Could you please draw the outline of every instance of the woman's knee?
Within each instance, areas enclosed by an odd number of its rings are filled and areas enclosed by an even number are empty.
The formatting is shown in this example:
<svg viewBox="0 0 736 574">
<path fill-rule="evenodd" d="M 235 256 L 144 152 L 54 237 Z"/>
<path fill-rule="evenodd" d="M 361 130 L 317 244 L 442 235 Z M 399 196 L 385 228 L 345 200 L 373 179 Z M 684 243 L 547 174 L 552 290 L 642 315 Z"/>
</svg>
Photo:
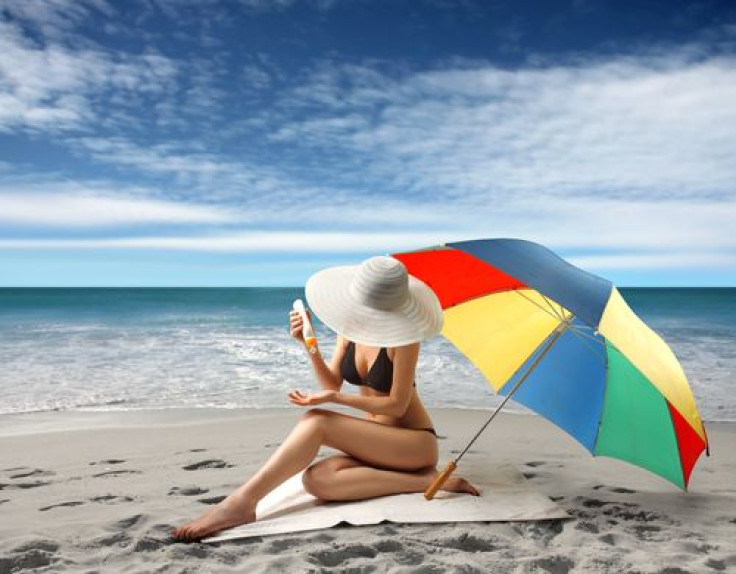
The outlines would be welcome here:
<svg viewBox="0 0 736 574">
<path fill-rule="evenodd" d="M 311 466 L 304 471 L 302 477 L 302 483 L 305 491 L 318 498 L 326 497 L 326 494 L 329 487 L 329 475 L 333 472 L 321 462 Z"/>
<path fill-rule="evenodd" d="M 310 408 L 301 415 L 301 421 L 311 424 L 315 425 L 319 425 L 323 423 L 331 413 L 331 411 L 319 408 Z"/>
<path fill-rule="evenodd" d="M 331 492 L 334 490 L 334 484 L 337 472 L 343 469 L 360 465 L 360 462 L 351 457 L 340 455 L 334 455 L 326 458 L 318 462 L 313 464 L 304 471 L 302 477 L 302 481 L 305 491 L 319 498 L 328 500 Z"/>
</svg>

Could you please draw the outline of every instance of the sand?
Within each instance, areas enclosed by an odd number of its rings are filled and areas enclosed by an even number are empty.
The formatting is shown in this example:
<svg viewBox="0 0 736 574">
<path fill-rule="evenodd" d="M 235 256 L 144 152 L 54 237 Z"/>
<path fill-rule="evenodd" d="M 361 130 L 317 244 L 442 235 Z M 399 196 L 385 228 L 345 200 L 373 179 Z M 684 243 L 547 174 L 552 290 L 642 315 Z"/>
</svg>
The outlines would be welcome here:
<svg viewBox="0 0 736 574">
<path fill-rule="evenodd" d="M 426 572 L 703 572 L 736 571 L 736 424 L 708 423 L 712 456 L 699 459 L 686 494 L 656 475 L 618 460 L 591 456 L 583 447 L 543 418 L 501 412 L 465 457 L 481 457 L 491 466 L 495 460 L 513 460 L 537 490 L 567 509 L 573 519 L 530 522 L 354 526 L 346 525 L 319 531 L 210 544 L 173 542 L 170 532 L 228 494 L 259 467 L 297 421 L 303 409 L 294 406 L 286 409 L 145 411 L 122 413 L 47 413 L 0 416 L 0 573 L 35 569 L 40 572 Z M 441 469 L 488 417 L 488 410 L 430 409 L 441 440 Z M 323 447 L 320 457 L 335 453 Z"/>
</svg>

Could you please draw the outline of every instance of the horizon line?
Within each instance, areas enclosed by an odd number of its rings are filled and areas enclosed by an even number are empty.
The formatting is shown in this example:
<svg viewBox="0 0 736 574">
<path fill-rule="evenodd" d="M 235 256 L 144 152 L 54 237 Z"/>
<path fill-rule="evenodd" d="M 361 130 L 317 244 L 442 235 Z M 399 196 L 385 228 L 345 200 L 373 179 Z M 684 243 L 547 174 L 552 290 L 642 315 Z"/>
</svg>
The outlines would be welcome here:
<svg viewBox="0 0 736 574">
<path fill-rule="evenodd" d="M 28 285 L 18 286 L 8 285 L 6 286 L 0 285 L 0 289 L 244 289 L 248 288 L 259 289 L 303 289 L 304 285 L 193 285 L 136 285 L 132 286 L 128 285 L 57 285 L 53 286 L 43 285 Z M 641 289 L 659 289 L 663 288 L 672 289 L 735 289 L 736 285 L 623 285 L 613 284 L 618 289 L 638 288 Z"/>
</svg>

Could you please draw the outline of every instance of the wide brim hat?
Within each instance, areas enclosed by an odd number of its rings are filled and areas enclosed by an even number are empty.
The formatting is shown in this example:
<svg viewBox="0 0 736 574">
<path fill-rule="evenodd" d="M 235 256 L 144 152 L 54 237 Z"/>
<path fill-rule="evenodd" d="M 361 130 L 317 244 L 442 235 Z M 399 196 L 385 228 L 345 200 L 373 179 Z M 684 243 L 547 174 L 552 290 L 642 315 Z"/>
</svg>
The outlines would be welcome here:
<svg viewBox="0 0 736 574">
<path fill-rule="evenodd" d="M 310 276 L 305 285 L 305 295 L 308 305 L 320 320 L 331 329 L 351 341 L 370 346 L 393 347 L 426 340 L 440 333 L 443 327 L 443 311 L 439 300 L 433 290 L 424 282 L 408 273 L 405 265 L 397 259 L 389 256 L 377 256 L 368 259 L 357 265 L 333 266 L 319 271 Z"/>
</svg>

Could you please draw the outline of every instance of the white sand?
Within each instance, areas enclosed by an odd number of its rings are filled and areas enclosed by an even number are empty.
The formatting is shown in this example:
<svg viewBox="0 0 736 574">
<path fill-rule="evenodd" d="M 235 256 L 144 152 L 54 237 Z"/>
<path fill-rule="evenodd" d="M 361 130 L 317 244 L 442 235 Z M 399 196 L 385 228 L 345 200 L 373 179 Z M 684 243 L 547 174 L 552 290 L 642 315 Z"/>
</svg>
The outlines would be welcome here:
<svg viewBox="0 0 736 574">
<path fill-rule="evenodd" d="M 360 572 L 697 572 L 736 571 L 736 424 L 708 423 L 712 456 L 701 455 L 686 493 L 651 473 L 615 459 L 591 457 L 583 447 L 543 418 L 501 413 L 465 457 L 514 461 L 535 487 L 565 508 L 575 518 L 565 521 L 415 525 L 344 526 L 320 531 L 210 544 L 173 542 L 169 537 L 173 527 L 199 515 L 207 506 L 231 492 L 261 465 L 298 419 L 303 409 L 293 407 L 281 410 L 189 410 L 122 413 L 52 413 L 0 416 L 0 573 L 36 568 L 41 572 L 318 572 L 322 570 Z M 491 412 L 433 408 L 431 414 L 441 438 L 441 468 L 472 436 Z M 334 452 L 325 447 L 320 456 Z"/>
</svg>

